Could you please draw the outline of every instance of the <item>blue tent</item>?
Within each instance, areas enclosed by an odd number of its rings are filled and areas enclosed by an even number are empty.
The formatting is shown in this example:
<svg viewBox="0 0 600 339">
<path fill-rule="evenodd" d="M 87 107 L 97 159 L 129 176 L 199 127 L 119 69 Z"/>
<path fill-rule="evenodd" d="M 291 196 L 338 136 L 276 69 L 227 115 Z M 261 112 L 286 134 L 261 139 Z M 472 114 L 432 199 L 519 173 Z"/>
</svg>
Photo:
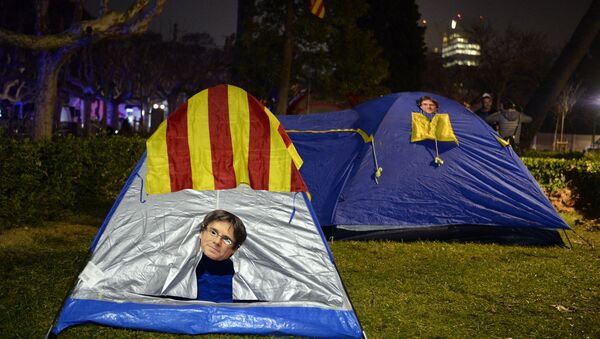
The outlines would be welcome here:
<svg viewBox="0 0 600 339">
<path fill-rule="evenodd" d="M 312 197 L 312 203 L 322 226 L 334 226 L 326 229 L 338 238 L 426 238 L 430 235 L 476 240 L 513 241 L 528 243 L 562 243 L 557 230 L 569 228 L 552 206 L 533 177 L 510 146 L 501 143 L 497 134 L 484 121 L 455 101 L 430 93 L 409 92 L 388 95 L 362 104 L 350 110 L 328 113 L 279 117 L 305 162 L 301 173 L 307 184 Z M 412 123 L 412 112 L 420 112 L 417 101 L 423 95 L 431 96 L 439 102 L 439 112 L 448 114 L 457 142 L 426 140 L 411 143 Z M 436 146 L 444 165 L 436 164 Z"/>
</svg>

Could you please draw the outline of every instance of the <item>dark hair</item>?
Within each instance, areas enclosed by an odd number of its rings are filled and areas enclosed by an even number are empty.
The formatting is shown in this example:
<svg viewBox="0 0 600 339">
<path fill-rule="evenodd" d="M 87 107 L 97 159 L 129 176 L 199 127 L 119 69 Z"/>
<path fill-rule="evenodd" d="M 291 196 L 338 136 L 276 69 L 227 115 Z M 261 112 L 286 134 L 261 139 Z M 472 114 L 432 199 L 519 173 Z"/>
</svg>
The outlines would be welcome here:
<svg viewBox="0 0 600 339">
<path fill-rule="evenodd" d="M 420 107 L 423 101 L 426 100 L 432 101 L 435 104 L 436 108 L 439 108 L 439 103 L 434 99 L 428 96 L 423 96 L 419 98 L 417 102 L 419 107 Z"/>
<path fill-rule="evenodd" d="M 236 242 L 235 245 L 237 249 L 242 245 L 245 240 L 247 236 L 245 227 L 241 219 L 235 215 L 231 213 L 224 210 L 215 210 L 208 213 L 205 217 L 201 224 L 200 232 L 201 232 L 207 229 L 208 225 L 215 221 L 224 221 L 229 223 L 233 228 Z"/>
</svg>

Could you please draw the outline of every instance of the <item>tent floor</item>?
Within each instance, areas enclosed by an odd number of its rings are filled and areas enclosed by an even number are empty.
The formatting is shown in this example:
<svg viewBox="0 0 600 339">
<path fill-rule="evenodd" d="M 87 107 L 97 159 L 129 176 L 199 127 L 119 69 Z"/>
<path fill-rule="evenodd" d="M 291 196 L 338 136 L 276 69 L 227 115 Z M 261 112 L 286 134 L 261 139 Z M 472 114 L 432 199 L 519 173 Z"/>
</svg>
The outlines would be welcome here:
<svg viewBox="0 0 600 339">
<path fill-rule="evenodd" d="M 438 226 L 411 228 L 403 228 L 373 231 L 353 231 L 336 227 L 322 227 L 327 239 L 340 240 L 383 240 L 406 241 L 432 240 L 454 242 L 463 242 L 492 243 L 510 245 L 547 246 L 564 246 L 564 243 L 560 235 L 558 230 L 550 229 L 539 229 L 519 227 L 508 227 L 465 225 L 452 225 L 448 226 Z"/>
</svg>

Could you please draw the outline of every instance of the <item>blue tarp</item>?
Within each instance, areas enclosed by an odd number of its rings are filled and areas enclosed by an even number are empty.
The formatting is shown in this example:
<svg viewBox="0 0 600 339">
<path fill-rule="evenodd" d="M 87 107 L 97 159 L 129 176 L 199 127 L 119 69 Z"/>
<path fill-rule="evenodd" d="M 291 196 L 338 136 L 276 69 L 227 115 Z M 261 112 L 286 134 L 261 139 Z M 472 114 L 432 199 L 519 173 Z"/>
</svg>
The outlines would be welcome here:
<svg viewBox="0 0 600 339">
<path fill-rule="evenodd" d="M 383 228 L 412 228 L 451 225 L 465 225 L 538 228 L 545 229 L 569 229 L 568 225 L 559 216 L 537 183 L 511 147 L 503 147 L 496 138 L 497 134 L 484 121 L 455 101 L 428 93 L 409 92 L 389 95 L 368 102 L 346 111 L 308 115 L 278 117 L 286 129 L 304 161 L 301 173 L 307 184 L 312 197 L 312 202 L 321 225 L 377 225 Z M 442 166 L 435 165 L 435 143 L 431 140 L 411 143 L 411 112 L 418 112 L 417 100 L 424 95 L 428 95 L 440 102 L 439 113 L 448 113 L 458 144 L 451 142 L 438 142 L 439 154 L 444 161 Z M 360 134 L 339 130 L 359 129 L 374 137 L 374 143 L 366 142 Z M 373 146 L 379 165 L 383 170 L 377 184 L 375 178 L 376 169 L 373 151 Z"/>
<path fill-rule="evenodd" d="M 320 338 L 357 338 L 361 336 L 362 331 L 353 311 L 343 311 L 310 307 L 263 307 L 259 304 L 255 307 L 218 306 L 181 305 L 168 305 L 74 299 L 68 298 L 65 303 L 58 322 L 53 332 L 58 333 L 69 327 L 83 323 L 92 323 L 116 327 L 172 333 L 198 334 L 221 333 L 268 335 L 293 335 Z"/>
</svg>

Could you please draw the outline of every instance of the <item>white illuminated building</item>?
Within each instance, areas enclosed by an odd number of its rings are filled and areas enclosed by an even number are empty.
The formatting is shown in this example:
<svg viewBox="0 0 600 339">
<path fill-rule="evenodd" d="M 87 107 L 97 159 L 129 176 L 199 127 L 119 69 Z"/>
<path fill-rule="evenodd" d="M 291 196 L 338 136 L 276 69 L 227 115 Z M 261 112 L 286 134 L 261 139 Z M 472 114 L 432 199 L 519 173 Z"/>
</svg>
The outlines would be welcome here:
<svg viewBox="0 0 600 339">
<path fill-rule="evenodd" d="M 457 66 L 479 66 L 479 57 L 481 53 L 480 44 L 470 43 L 463 32 L 457 27 L 459 23 L 455 20 L 452 20 L 451 25 L 451 30 L 444 34 L 442 44 L 442 51 L 443 67 L 446 68 Z"/>
</svg>

